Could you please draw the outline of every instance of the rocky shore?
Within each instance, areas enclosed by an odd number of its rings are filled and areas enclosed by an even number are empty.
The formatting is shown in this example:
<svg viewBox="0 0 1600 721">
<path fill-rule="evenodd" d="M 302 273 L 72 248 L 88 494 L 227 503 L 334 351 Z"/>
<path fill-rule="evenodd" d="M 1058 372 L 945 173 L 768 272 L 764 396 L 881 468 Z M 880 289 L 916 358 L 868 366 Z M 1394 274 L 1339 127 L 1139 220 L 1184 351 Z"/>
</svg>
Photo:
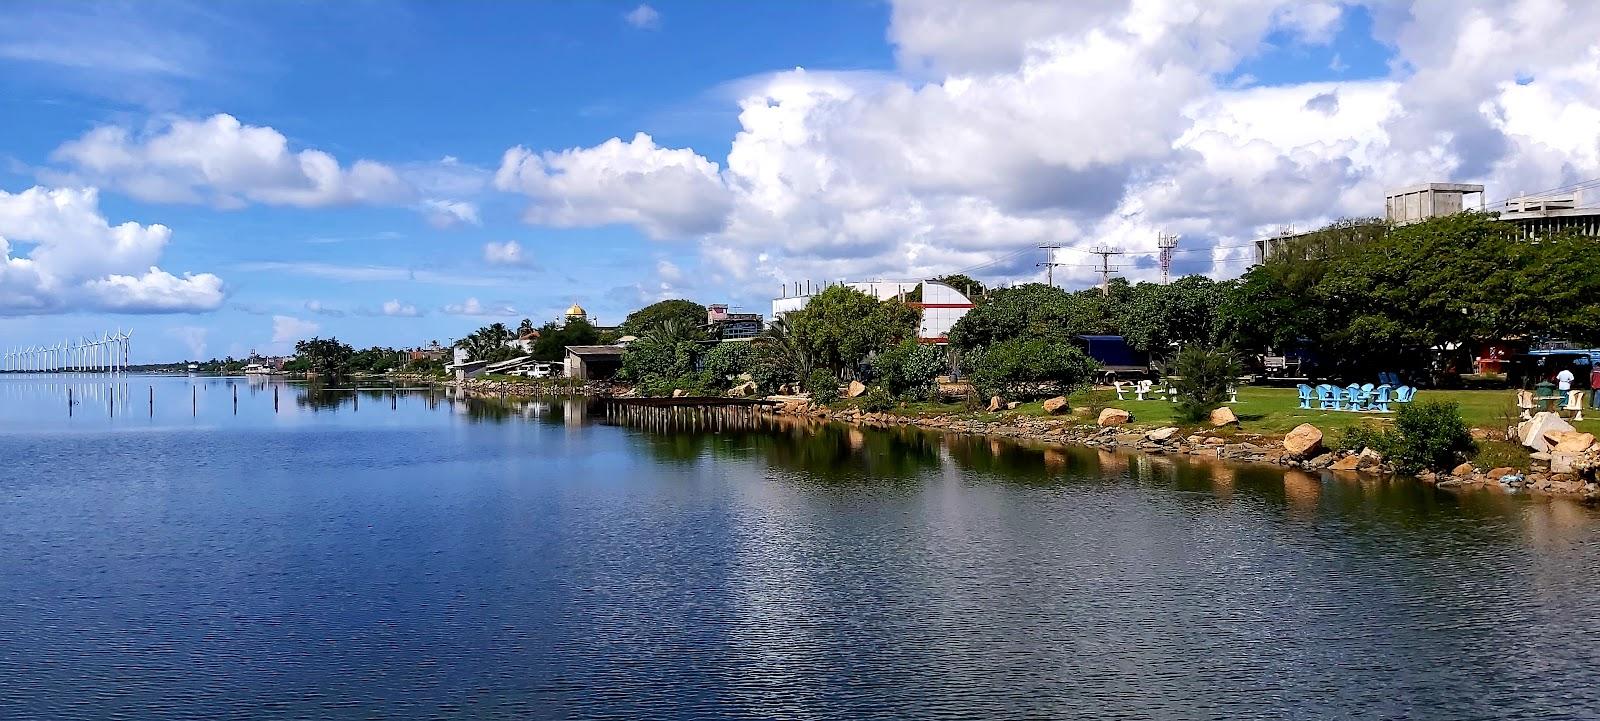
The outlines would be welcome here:
<svg viewBox="0 0 1600 721">
<path fill-rule="evenodd" d="M 1121 425 L 1126 419 L 1108 409 L 1093 423 L 1078 417 L 1003 416 L 995 421 L 945 415 L 922 417 L 821 406 L 799 397 L 776 397 L 771 413 L 875 426 L 907 425 L 953 433 L 982 435 L 1046 443 L 1073 444 L 1102 449 L 1191 456 L 1250 463 L 1266 463 L 1307 470 L 1378 476 L 1395 476 L 1395 468 L 1370 448 L 1357 452 L 1338 451 L 1324 446 L 1322 431 L 1306 423 L 1282 437 L 1246 433 L 1227 421 L 1210 430 L 1186 433 L 1179 428 L 1131 429 Z M 1423 472 L 1416 477 L 1423 482 L 1454 489 L 1480 488 L 1578 498 L 1591 503 L 1600 501 L 1593 465 L 1560 468 L 1552 472 L 1549 453 L 1534 453 L 1534 468 L 1525 475 L 1511 468 L 1480 469 L 1467 462 L 1447 473 Z"/>
</svg>

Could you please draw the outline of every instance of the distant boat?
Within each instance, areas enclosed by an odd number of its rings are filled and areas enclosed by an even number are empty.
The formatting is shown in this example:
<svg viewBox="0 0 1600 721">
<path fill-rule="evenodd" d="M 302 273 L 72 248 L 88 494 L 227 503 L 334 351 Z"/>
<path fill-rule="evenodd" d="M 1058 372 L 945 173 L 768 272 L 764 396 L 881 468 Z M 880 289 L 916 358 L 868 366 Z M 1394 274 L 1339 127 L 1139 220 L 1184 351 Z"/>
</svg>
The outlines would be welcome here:
<svg viewBox="0 0 1600 721">
<path fill-rule="evenodd" d="M 244 367 L 243 372 L 247 375 L 272 375 L 279 372 L 269 366 L 257 363 L 253 363 Z"/>
<path fill-rule="evenodd" d="M 197 372 L 200 366 L 196 363 L 189 363 L 186 367 L 188 373 L 193 374 Z"/>
</svg>

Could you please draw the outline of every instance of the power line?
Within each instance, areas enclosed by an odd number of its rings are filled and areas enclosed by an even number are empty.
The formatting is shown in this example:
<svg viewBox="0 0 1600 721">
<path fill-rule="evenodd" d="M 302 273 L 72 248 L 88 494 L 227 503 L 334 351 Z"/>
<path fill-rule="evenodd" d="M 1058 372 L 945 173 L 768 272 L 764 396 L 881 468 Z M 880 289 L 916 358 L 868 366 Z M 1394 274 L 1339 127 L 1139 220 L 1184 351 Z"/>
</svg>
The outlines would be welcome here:
<svg viewBox="0 0 1600 721">
<path fill-rule="evenodd" d="M 1102 277 L 1101 288 L 1103 296 L 1109 296 L 1109 279 L 1112 268 L 1109 263 L 1110 256 L 1125 254 L 1122 250 L 1103 245 L 1099 245 L 1092 252 L 1101 257 L 1101 267 L 1100 272 Z"/>
<path fill-rule="evenodd" d="M 1045 262 L 1036 264 L 1036 266 L 1044 266 L 1047 270 L 1047 285 L 1054 287 L 1053 278 L 1053 269 L 1059 265 L 1064 265 L 1054 261 L 1054 251 L 1063 247 L 1059 244 L 1041 244 L 1038 247 L 1046 252 L 1046 258 Z"/>
</svg>

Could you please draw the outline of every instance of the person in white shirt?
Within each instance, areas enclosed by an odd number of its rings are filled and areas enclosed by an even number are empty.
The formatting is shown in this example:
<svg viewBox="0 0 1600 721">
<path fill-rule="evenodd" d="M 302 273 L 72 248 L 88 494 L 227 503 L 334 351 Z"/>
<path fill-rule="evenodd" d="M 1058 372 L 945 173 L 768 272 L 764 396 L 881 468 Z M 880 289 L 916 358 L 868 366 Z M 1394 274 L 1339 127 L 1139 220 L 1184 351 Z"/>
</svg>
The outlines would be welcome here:
<svg viewBox="0 0 1600 721">
<path fill-rule="evenodd" d="M 1556 375 L 1558 390 L 1564 393 L 1571 390 L 1574 379 L 1574 375 L 1570 369 L 1563 369 Z"/>
</svg>

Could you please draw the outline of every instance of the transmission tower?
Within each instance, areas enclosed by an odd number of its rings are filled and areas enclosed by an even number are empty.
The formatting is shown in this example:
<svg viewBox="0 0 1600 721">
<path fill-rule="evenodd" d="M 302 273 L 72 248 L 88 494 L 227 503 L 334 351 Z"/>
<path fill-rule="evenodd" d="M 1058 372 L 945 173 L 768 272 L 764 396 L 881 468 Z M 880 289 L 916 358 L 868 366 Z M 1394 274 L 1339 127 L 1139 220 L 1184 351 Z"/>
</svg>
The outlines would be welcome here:
<svg viewBox="0 0 1600 721">
<path fill-rule="evenodd" d="M 1037 247 L 1046 251 L 1046 261 L 1041 263 L 1037 263 L 1036 266 L 1042 266 L 1047 268 L 1047 285 L 1053 286 L 1053 268 L 1063 264 L 1054 261 L 1054 251 L 1063 247 L 1059 244 L 1043 244 Z"/>
<path fill-rule="evenodd" d="M 1122 255 L 1124 251 L 1104 245 L 1100 245 L 1089 252 L 1101 256 L 1102 263 L 1099 272 L 1102 276 L 1101 288 L 1103 296 L 1109 296 L 1109 280 L 1110 274 L 1113 268 L 1109 263 L 1110 256 L 1115 255 Z"/>
<path fill-rule="evenodd" d="M 1162 270 L 1163 285 L 1167 285 L 1170 281 L 1170 271 L 1174 250 L 1178 243 L 1179 236 L 1162 233 L 1158 233 L 1158 247 L 1160 251 L 1159 259 Z"/>
</svg>

